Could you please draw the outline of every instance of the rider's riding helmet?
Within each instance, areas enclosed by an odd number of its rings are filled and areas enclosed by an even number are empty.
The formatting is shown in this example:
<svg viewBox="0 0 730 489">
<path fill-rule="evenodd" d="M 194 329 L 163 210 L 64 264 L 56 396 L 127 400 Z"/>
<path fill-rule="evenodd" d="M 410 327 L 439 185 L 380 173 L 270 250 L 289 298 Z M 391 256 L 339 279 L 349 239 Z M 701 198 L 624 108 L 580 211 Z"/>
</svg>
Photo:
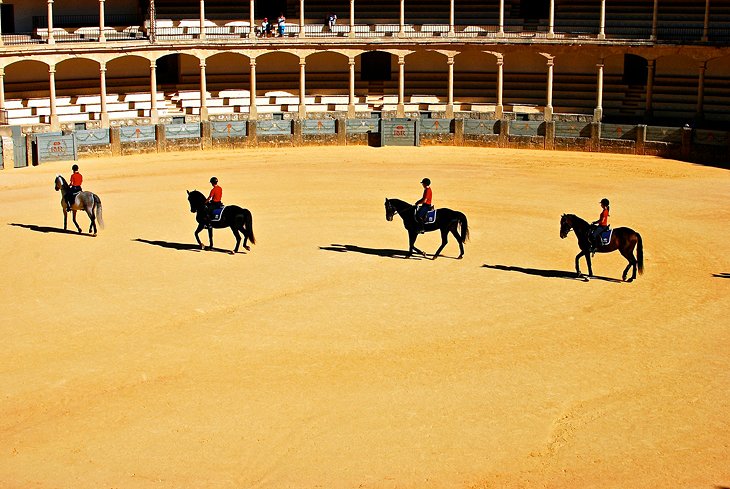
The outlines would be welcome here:
<svg viewBox="0 0 730 489">
<path fill-rule="evenodd" d="M 431 182 L 429 178 L 425 178 L 420 182 L 423 184 L 430 186 Z"/>
<path fill-rule="evenodd" d="M 609 200 L 607 198 L 603 198 L 600 202 L 601 205 L 609 206 Z"/>
<path fill-rule="evenodd" d="M 214 185 L 218 183 L 218 179 L 216 177 L 212 177 L 210 180 L 210 183 Z"/>
<path fill-rule="evenodd" d="M 78 165 L 74 164 L 72 167 L 72 171 L 78 171 L 79 169 Z"/>
</svg>

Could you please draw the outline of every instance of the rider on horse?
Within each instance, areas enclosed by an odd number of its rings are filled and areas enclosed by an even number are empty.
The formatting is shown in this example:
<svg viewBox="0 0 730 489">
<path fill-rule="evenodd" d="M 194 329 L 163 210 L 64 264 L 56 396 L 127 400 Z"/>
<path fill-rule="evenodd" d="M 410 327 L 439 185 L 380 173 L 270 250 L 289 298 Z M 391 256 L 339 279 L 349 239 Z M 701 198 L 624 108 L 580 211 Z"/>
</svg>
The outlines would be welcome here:
<svg viewBox="0 0 730 489">
<path fill-rule="evenodd" d="M 424 178 L 421 182 L 424 189 L 422 197 L 414 204 L 417 208 L 416 213 L 416 220 L 420 227 L 419 233 L 424 233 L 425 229 L 425 222 L 427 213 L 433 208 L 432 203 L 432 191 L 430 187 L 431 182 L 429 178 Z"/>
<path fill-rule="evenodd" d="M 601 234 L 609 229 L 608 219 L 609 217 L 609 201 L 607 198 L 603 198 L 600 202 L 602 209 L 599 219 L 591 223 L 591 227 L 588 236 L 591 247 L 591 253 L 595 253 L 597 249 L 601 244 Z"/>
<path fill-rule="evenodd" d="M 82 186 L 83 178 L 79 171 L 78 165 L 74 164 L 72 167 L 72 174 L 69 180 L 69 188 L 65 196 L 67 204 L 67 210 L 70 212 L 75 199 L 76 194 L 82 191 Z"/>
<path fill-rule="evenodd" d="M 205 202 L 207 207 L 207 211 L 206 216 L 208 221 L 212 220 L 213 214 L 213 210 L 223 207 L 222 200 L 222 188 L 218 184 L 218 180 L 214 175 L 210 180 L 212 187 L 208 197 Z"/>
</svg>

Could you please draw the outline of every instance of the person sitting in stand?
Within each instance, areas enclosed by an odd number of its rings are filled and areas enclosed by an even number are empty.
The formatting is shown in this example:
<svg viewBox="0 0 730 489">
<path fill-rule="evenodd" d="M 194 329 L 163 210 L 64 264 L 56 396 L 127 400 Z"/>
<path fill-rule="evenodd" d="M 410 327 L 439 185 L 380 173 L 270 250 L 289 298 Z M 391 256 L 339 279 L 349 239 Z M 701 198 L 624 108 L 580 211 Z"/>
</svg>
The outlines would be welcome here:
<svg viewBox="0 0 730 489">
<path fill-rule="evenodd" d="M 595 253 L 598 247 L 601 246 L 601 234 L 605 231 L 609 229 L 609 225 L 608 221 L 609 215 L 609 201 L 607 198 L 603 198 L 600 202 L 602 209 L 599 219 L 591 223 L 592 227 L 589 233 L 589 242 L 591 249 L 591 253 Z"/>
<path fill-rule="evenodd" d="M 72 167 L 72 174 L 69 180 L 69 188 L 67 193 L 65 197 L 67 204 L 67 210 L 69 213 L 72 209 L 72 205 L 75 200 L 75 195 L 82 191 L 83 176 L 79 172 L 79 167 L 75 163 Z"/>
<path fill-rule="evenodd" d="M 222 200 L 222 188 L 218 184 L 218 180 L 216 177 L 212 177 L 210 181 L 212 188 L 207 199 L 206 199 L 205 203 L 207 207 L 207 216 L 209 223 L 213 217 L 213 210 L 223 207 Z"/>
<path fill-rule="evenodd" d="M 419 232 L 424 234 L 425 230 L 425 221 L 427 213 L 432 209 L 432 191 L 430 187 L 431 182 L 429 178 L 424 178 L 421 183 L 424 189 L 422 197 L 414 204 L 417 208 L 416 213 L 416 220 L 420 227 Z"/>
</svg>

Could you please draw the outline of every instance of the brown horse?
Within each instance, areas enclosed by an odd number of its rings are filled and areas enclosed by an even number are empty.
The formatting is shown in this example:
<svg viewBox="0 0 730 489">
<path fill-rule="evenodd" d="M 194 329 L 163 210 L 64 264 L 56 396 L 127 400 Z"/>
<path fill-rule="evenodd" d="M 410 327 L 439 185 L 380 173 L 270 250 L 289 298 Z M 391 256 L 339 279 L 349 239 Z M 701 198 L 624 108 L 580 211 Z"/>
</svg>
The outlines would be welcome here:
<svg viewBox="0 0 730 489">
<path fill-rule="evenodd" d="M 618 250 L 630 262 L 623 272 L 622 278 L 626 282 L 629 269 L 633 267 L 632 277 L 628 281 L 632 281 L 637 277 L 637 267 L 639 274 L 643 274 L 643 247 L 641 235 L 628 227 L 614 228 L 609 244 L 597 246 L 596 252 L 607 253 Z M 578 264 L 581 256 L 585 256 L 588 268 L 589 277 L 593 275 L 592 271 L 589 240 L 590 224 L 584 220 L 572 214 L 565 214 L 561 216 L 560 227 L 560 237 L 564 239 L 572 228 L 575 232 L 581 252 L 575 258 L 577 276 L 583 277 Z M 637 259 L 633 254 L 635 247 L 637 251 Z"/>
<path fill-rule="evenodd" d="M 87 214 L 90 220 L 89 234 L 96 235 L 97 231 L 96 221 L 98 220 L 99 224 L 103 229 L 104 225 L 102 215 L 102 206 L 100 198 L 92 192 L 84 191 L 77 193 L 73 199 L 73 204 L 69 209 L 66 197 L 70 189 L 66 181 L 61 175 L 57 175 L 55 179 L 55 190 L 61 192 L 61 204 L 64 214 L 64 230 L 67 230 L 67 221 L 68 213 L 72 212 L 72 220 L 79 233 L 83 232 L 76 220 L 76 211 L 80 210 L 84 210 Z"/>
</svg>

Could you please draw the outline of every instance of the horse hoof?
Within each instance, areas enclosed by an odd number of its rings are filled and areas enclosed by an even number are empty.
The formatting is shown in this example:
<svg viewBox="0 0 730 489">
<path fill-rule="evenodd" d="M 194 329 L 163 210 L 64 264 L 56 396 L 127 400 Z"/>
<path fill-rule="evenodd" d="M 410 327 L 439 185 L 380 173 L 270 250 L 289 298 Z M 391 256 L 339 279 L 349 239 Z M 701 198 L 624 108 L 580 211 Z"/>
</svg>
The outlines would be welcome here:
<svg viewBox="0 0 730 489">
<path fill-rule="evenodd" d="M 229 251 L 228 253 L 231 255 L 235 255 L 236 252 L 234 251 Z"/>
<path fill-rule="evenodd" d="M 244 246 L 245 250 L 250 251 L 251 248 L 248 246 Z"/>
</svg>

